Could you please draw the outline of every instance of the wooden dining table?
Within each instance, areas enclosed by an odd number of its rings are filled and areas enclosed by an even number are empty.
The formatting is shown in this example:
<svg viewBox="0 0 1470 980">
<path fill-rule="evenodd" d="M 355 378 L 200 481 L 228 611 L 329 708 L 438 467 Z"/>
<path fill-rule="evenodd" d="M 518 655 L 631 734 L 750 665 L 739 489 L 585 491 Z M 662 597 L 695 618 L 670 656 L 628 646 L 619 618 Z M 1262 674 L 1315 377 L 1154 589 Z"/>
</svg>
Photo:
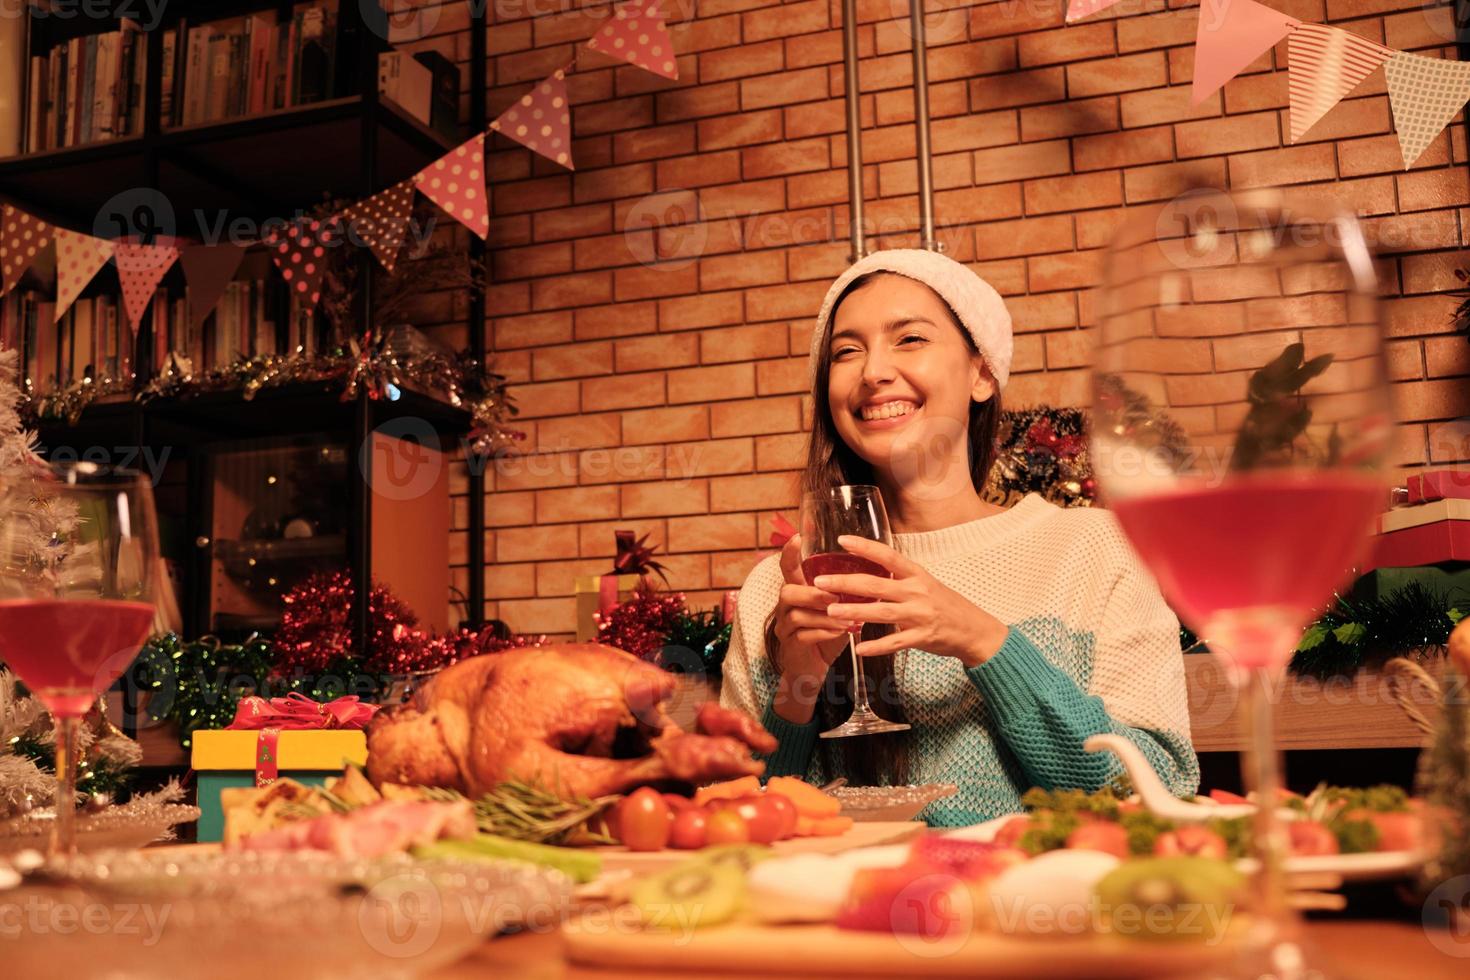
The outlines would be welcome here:
<svg viewBox="0 0 1470 980">
<path fill-rule="evenodd" d="M 1457 937 L 1441 928 L 1437 930 L 1406 922 L 1377 920 L 1308 921 L 1306 935 L 1313 961 L 1323 965 L 1323 980 L 1331 977 L 1358 980 L 1464 980 L 1470 976 L 1470 935 Z M 487 977 L 513 977 L 519 980 L 636 980 L 715 975 L 730 980 L 783 980 L 782 974 L 741 972 L 737 969 L 715 974 L 593 968 L 567 962 L 561 935 L 556 930 L 503 936 L 490 940 L 455 965 L 428 975 L 426 980 L 482 980 Z M 851 978 L 851 973 L 824 974 L 804 972 L 784 976 Z"/>
</svg>

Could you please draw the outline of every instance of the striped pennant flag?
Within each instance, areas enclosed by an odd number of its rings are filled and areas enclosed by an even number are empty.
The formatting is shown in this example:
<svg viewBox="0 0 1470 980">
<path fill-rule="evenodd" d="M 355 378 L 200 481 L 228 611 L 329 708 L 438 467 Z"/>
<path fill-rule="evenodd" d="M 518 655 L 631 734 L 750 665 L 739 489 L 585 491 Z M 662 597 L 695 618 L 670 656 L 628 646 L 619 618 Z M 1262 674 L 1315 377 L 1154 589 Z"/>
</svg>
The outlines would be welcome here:
<svg viewBox="0 0 1470 980">
<path fill-rule="evenodd" d="M 1349 32 L 1319 24 L 1303 23 L 1288 36 L 1290 113 L 1291 123 L 1290 142 L 1295 143 L 1332 108 L 1389 58 L 1393 50 Z"/>
</svg>

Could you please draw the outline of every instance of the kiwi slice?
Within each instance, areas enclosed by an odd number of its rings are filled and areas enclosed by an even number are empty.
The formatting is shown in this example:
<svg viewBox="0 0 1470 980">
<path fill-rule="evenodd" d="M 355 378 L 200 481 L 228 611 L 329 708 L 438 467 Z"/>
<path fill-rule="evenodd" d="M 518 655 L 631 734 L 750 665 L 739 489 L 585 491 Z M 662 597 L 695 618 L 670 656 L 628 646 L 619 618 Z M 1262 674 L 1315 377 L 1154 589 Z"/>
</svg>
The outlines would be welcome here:
<svg viewBox="0 0 1470 980">
<path fill-rule="evenodd" d="M 745 889 L 744 870 L 728 861 L 718 863 L 696 860 L 651 876 L 635 884 L 631 893 L 631 903 L 639 909 L 642 921 L 647 928 L 669 930 L 703 927 L 725 922 L 735 917 L 744 901 Z"/>
<path fill-rule="evenodd" d="M 765 845 L 739 844 L 724 844 L 707 847 L 698 852 L 698 860 L 708 864 L 725 865 L 737 868 L 742 874 L 749 871 L 752 866 L 770 857 L 771 849 Z"/>
<path fill-rule="evenodd" d="M 1102 909 L 1113 932 L 1147 939 L 1207 939 L 1223 916 L 1228 915 L 1244 884 L 1244 878 L 1226 861 L 1190 856 L 1148 858 L 1126 861 L 1098 882 L 1095 889 Z"/>
</svg>

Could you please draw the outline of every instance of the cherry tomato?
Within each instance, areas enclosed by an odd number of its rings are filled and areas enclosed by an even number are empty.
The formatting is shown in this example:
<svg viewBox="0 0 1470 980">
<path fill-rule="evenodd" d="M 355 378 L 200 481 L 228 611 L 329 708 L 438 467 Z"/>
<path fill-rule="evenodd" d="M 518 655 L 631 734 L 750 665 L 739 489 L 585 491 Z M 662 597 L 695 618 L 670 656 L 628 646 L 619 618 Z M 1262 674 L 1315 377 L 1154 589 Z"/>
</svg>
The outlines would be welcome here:
<svg viewBox="0 0 1470 980">
<path fill-rule="evenodd" d="M 1319 821 L 1302 819 L 1291 821 L 1286 824 L 1290 853 L 1295 856 L 1311 856 L 1337 854 L 1340 850 L 1339 842 L 1333 832 Z"/>
<path fill-rule="evenodd" d="M 795 833 L 798 820 L 798 812 L 789 798 L 780 794 L 768 793 L 763 798 L 764 805 L 778 816 L 780 820 L 779 830 L 776 839 L 783 840 L 791 838 Z"/>
<path fill-rule="evenodd" d="M 665 792 L 662 796 L 669 806 L 672 812 L 676 814 L 682 811 L 695 808 L 696 804 L 689 798 L 678 794 Z"/>
<path fill-rule="evenodd" d="M 1378 831 L 1379 839 L 1376 850 L 1381 851 L 1420 850 L 1425 844 L 1424 821 L 1417 812 L 1377 812 L 1358 809 L 1345 814 L 1345 819 L 1366 820 L 1372 823 Z"/>
<path fill-rule="evenodd" d="M 736 810 L 727 808 L 712 812 L 706 822 L 706 845 L 736 843 L 746 843 L 751 839 L 747 823 Z"/>
<path fill-rule="evenodd" d="M 616 822 L 622 842 L 632 851 L 655 851 L 663 849 L 668 843 L 671 831 L 672 818 L 668 803 L 659 792 L 649 787 L 640 787 L 618 804 Z"/>
<path fill-rule="evenodd" d="M 778 839 L 783 825 L 783 818 L 779 812 L 768 805 L 765 797 L 757 796 L 747 796 L 732 800 L 715 801 L 710 804 L 711 810 L 731 810 L 739 814 L 746 824 L 749 832 L 749 840 L 756 843 L 771 843 Z"/>
<path fill-rule="evenodd" d="M 1101 821 L 1093 821 L 1080 826 L 1069 834 L 1064 847 L 1071 849 L 1088 849 L 1112 854 L 1122 859 L 1128 858 L 1130 852 L 1127 833 L 1120 825 Z"/>
<path fill-rule="evenodd" d="M 1214 831 L 1198 825 L 1185 825 L 1159 835 L 1154 844 L 1154 854 L 1158 856 L 1168 856 L 1191 855 L 1219 859 L 1223 859 L 1227 856 L 1228 848 L 1224 838 Z"/>
<path fill-rule="evenodd" d="M 679 849 L 698 849 L 705 846 L 707 837 L 707 822 L 710 814 L 704 808 L 692 807 L 679 811 L 674 815 L 669 843 L 671 847 Z"/>
</svg>

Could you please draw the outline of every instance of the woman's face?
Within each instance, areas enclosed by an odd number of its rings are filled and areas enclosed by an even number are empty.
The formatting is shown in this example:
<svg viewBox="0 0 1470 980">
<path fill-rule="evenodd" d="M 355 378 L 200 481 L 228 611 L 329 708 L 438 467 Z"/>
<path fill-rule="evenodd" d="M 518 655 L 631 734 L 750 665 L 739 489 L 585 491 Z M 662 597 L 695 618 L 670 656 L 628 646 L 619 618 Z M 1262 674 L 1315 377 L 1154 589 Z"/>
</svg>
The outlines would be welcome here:
<svg viewBox="0 0 1470 980">
<path fill-rule="evenodd" d="M 993 380 L 980 355 L 971 349 L 944 302 L 929 287 L 899 274 L 882 274 L 848 295 L 840 304 L 832 324 L 828 353 L 830 364 L 827 397 L 836 429 L 845 444 L 871 465 L 887 471 L 896 446 L 910 446 L 967 432 L 971 401 L 987 401 L 994 392 Z"/>
</svg>

